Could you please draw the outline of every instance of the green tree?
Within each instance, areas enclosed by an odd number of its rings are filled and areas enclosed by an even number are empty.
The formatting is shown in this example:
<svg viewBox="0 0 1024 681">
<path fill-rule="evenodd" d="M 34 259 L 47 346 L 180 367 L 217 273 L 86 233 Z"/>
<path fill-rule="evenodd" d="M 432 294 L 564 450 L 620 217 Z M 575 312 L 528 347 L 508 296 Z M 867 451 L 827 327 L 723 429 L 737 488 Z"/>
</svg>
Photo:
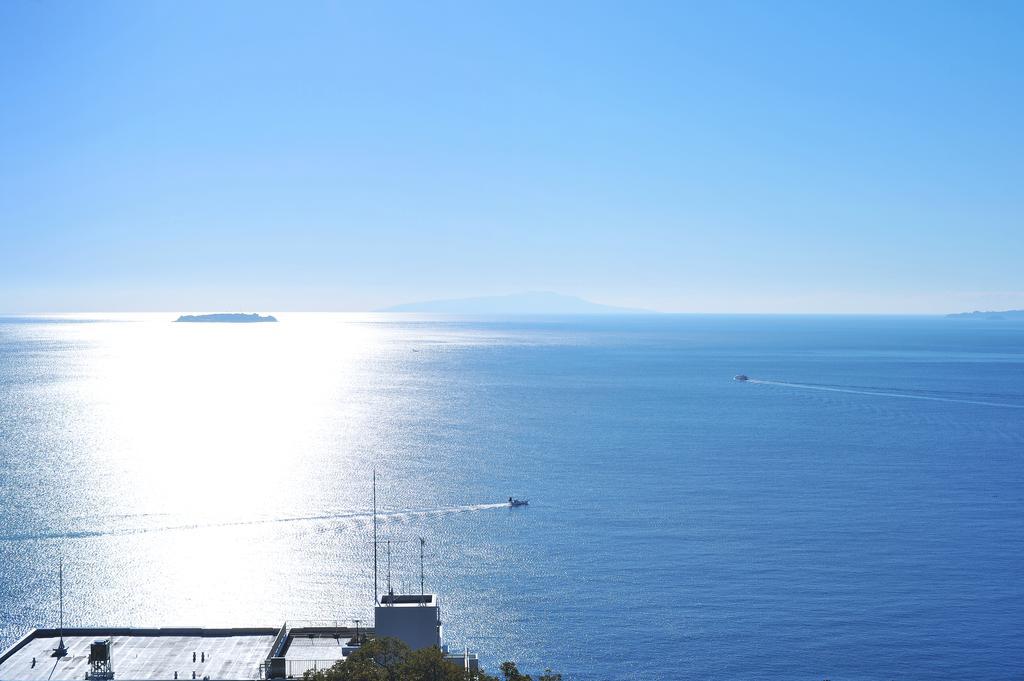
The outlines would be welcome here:
<svg viewBox="0 0 1024 681">
<path fill-rule="evenodd" d="M 481 671 L 471 672 L 446 660 L 441 650 L 435 647 L 413 651 L 401 641 L 393 638 L 370 639 L 347 658 L 324 670 L 306 672 L 303 676 L 304 681 L 500 681 L 495 677 Z M 531 677 L 520 673 L 514 663 L 506 662 L 500 666 L 506 681 L 531 681 Z M 548 669 L 542 681 L 561 681 L 561 675 L 552 675 Z"/>
<path fill-rule="evenodd" d="M 402 665 L 400 670 L 403 681 L 466 681 L 466 671 L 446 659 L 440 649 L 435 646 L 418 650 L 410 654 Z"/>
<path fill-rule="evenodd" d="M 500 669 L 506 681 L 531 681 L 531 677 L 520 673 L 515 663 L 510 661 L 508 661 L 501 664 Z"/>
</svg>

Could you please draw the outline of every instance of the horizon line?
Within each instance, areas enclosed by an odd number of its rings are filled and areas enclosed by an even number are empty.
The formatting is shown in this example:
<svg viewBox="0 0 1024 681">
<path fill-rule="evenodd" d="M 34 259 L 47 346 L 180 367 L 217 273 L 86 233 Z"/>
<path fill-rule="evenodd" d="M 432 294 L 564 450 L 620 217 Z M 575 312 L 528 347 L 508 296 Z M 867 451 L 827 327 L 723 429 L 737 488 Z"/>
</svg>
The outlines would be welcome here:
<svg viewBox="0 0 1024 681">
<path fill-rule="evenodd" d="M 130 314 L 205 314 L 228 313 L 293 314 L 345 314 L 409 316 L 467 317 L 523 317 L 532 316 L 559 317 L 646 317 L 669 316 L 839 316 L 852 317 L 861 316 L 884 317 L 944 317 L 979 312 L 983 314 L 996 314 L 1008 312 L 1013 310 L 976 310 L 952 312 L 891 312 L 869 311 L 847 312 L 825 311 L 671 311 L 647 310 L 636 312 L 481 312 L 467 313 L 390 311 L 378 309 L 363 310 L 351 309 L 290 310 L 286 309 L 247 308 L 236 309 L 214 308 L 203 310 L 193 308 L 109 310 L 47 310 L 12 312 L 0 311 L 0 317 L 59 315 Z"/>
</svg>

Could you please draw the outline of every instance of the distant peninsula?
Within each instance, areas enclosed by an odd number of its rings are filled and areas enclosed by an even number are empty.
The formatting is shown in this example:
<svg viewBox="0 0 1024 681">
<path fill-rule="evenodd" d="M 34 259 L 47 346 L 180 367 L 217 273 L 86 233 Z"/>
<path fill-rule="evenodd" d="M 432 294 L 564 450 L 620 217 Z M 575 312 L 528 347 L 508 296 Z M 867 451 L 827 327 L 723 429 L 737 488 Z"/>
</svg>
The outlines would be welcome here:
<svg viewBox="0 0 1024 681">
<path fill-rule="evenodd" d="M 250 314 L 240 313 L 216 313 L 212 314 L 190 315 L 181 315 L 175 322 L 210 323 L 246 323 L 275 322 L 279 321 L 274 317 L 269 315 L 264 316 L 254 313 Z"/>
<path fill-rule="evenodd" d="M 1024 310 L 1019 309 L 1015 310 L 995 311 L 979 311 L 955 313 L 946 315 L 949 318 L 963 318 L 974 319 L 997 320 L 1007 320 L 1024 321 Z"/>
<path fill-rule="evenodd" d="M 552 292 L 530 292 L 518 294 L 428 301 L 403 304 L 378 310 L 378 312 L 405 312 L 418 313 L 504 315 L 533 314 L 652 314 L 647 310 L 612 306 L 595 303 L 573 296 L 562 295 Z"/>
</svg>

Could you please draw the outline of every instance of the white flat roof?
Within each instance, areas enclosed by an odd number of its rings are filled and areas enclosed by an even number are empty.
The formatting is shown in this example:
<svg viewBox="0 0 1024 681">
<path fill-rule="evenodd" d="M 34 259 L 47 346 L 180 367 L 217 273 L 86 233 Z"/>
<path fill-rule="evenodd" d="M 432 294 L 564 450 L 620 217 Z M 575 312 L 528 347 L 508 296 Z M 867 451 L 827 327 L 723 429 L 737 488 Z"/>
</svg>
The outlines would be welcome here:
<svg viewBox="0 0 1024 681">
<path fill-rule="evenodd" d="M 176 670 L 181 681 L 190 680 L 194 670 L 198 679 L 208 678 L 226 681 L 252 680 L 257 674 L 260 663 L 266 659 L 278 632 L 273 629 L 134 629 L 76 629 L 65 629 L 64 641 L 69 654 L 61 659 L 50 656 L 60 639 L 53 630 L 38 630 L 29 635 L 24 643 L 0 662 L 0 679 L 15 681 L 82 681 L 88 669 L 89 646 L 95 640 L 107 638 L 112 639 L 111 659 L 116 681 L 153 681 L 173 679 Z M 192 653 L 196 652 L 196 662 L 192 662 Z"/>
</svg>

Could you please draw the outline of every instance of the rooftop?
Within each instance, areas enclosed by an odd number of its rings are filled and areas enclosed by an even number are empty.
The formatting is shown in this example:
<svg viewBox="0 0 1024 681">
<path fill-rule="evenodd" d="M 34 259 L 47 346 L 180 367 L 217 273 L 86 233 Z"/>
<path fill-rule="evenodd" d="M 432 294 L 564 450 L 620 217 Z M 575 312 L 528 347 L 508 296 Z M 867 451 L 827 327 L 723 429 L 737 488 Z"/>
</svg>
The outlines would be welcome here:
<svg viewBox="0 0 1024 681">
<path fill-rule="evenodd" d="M 54 628 L 33 629 L 7 651 L 0 651 L 0 681 L 80 681 L 88 678 L 90 645 L 99 640 L 110 639 L 110 662 L 117 681 L 164 681 L 200 679 L 223 681 L 300 678 L 306 670 L 324 669 L 347 657 L 359 648 L 357 642 L 378 634 L 397 637 L 414 648 L 441 644 L 441 629 L 437 611 L 438 599 L 435 594 L 413 595 L 387 594 L 375 609 L 374 626 L 351 627 L 340 622 L 289 622 L 279 627 L 187 628 L 65 627 L 62 635 L 68 654 L 59 658 L 51 656 L 61 638 L 61 631 Z M 478 665 L 476 655 L 449 655 L 450 660 L 471 670 Z"/>
<path fill-rule="evenodd" d="M 65 628 L 63 638 L 69 654 L 62 658 L 50 657 L 60 638 L 56 629 L 35 629 L 0 658 L 0 678 L 13 681 L 52 680 L 80 680 L 86 678 L 90 643 L 98 639 L 110 638 L 112 642 L 111 657 L 117 680 L 129 681 L 170 680 L 176 671 L 180 679 L 203 678 L 239 681 L 256 677 L 278 634 L 275 628 L 204 629 L 196 628 L 168 628 L 146 629 L 118 628 Z"/>
</svg>

